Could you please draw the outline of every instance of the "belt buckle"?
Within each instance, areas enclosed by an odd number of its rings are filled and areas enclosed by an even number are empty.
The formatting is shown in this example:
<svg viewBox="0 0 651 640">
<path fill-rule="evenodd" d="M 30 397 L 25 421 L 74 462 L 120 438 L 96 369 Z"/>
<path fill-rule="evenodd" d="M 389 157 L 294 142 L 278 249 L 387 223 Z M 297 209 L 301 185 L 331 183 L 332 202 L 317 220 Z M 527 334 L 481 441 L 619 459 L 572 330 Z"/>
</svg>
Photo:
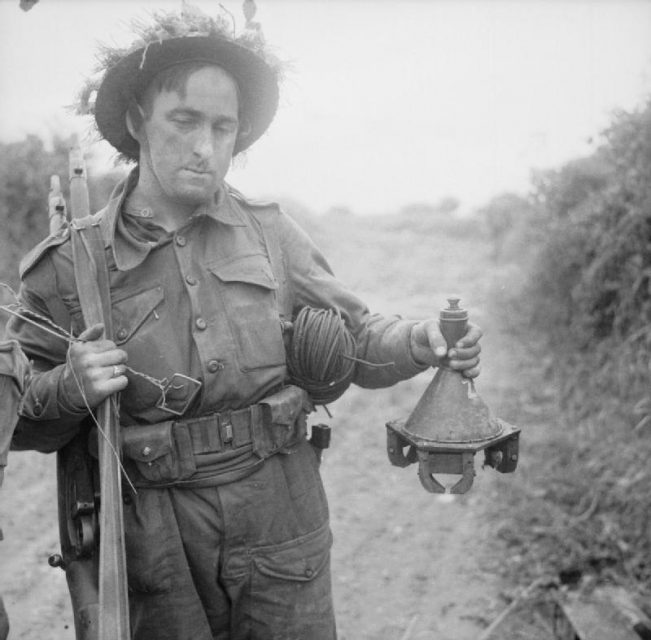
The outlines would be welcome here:
<svg viewBox="0 0 651 640">
<path fill-rule="evenodd" d="M 179 373 L 175 373 L 163 387 L 161 393 L 161 397 L 156 406 L 164 411 L 177 416 L 183 415 L 197 395 L 202 385 L 201 381 Z M 181 408 L 172 408 L 168 403 L 167 395 L 186 386 L 189 388 L 188 393 Z"/>
<path fill-rule="evenodd" d="M 220 433 L 223 444 L 230 444 L 233 440 L 233 426 L 231 420 L 231 413 L 229 412 L 224 416 L 223 423 L 221 415 L 219 421 Z"/>
</svg>

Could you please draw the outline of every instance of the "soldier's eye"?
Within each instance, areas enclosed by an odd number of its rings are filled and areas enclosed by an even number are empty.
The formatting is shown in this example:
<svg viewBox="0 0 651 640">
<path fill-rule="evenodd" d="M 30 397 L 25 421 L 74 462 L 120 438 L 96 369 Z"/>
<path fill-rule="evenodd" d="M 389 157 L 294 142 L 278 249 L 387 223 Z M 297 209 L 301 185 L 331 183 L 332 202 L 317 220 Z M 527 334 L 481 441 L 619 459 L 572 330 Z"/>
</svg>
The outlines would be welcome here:
<svg viewBox="0 0 651 640">
<path fill-rule="evenodd" d="M 215 132 L 220 135 L 229 135 L 235 132 L 236 129 L 237 128 L 231 125 L 221 125 L 215 128 Z"/>
</svg>

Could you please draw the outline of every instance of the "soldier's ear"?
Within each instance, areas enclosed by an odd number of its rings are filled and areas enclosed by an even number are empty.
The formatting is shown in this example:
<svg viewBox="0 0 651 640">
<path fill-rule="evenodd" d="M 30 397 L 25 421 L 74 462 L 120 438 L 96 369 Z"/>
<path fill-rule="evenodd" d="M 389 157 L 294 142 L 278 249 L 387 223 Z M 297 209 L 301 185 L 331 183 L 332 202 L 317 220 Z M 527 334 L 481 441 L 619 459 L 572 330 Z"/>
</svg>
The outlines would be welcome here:
<svg viewBox="0 0 651 640">
<path fill-rule="evenodd" d="M 134 100 L 132 100 L 129 105 L 125 116 L 127 129 L 129 133 L 135 140 L 139 142 L 139 137 L 145 117 L 142 107 Z"/>
<path fill-rule="evenodd" d="M 252 128 L 249 120 L 245 117 L 240 119 L 237 135 L 237 141 L 244 141 L 251 134 Z"/>
</svg>

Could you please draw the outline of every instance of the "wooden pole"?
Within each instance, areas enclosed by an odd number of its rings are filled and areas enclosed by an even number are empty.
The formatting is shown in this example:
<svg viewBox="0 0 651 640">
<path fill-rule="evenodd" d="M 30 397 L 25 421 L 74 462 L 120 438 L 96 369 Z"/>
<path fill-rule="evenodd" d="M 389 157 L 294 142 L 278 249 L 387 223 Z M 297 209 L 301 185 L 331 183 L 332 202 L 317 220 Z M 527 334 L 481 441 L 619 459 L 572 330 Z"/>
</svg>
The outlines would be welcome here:
<svg viewBox="0 0 651 640">
<path fill-rule="evenodd" d="M 100 479 L 100 510 L 99 519 L 100 539 L 99 562 L 99 640 L 129 640 L 130 634 L 124 529 L 123 522 L 121 474 L 119 460 L 120 450 L 119 421 L 113 400 L 110 396 L 97 409 L 97 419 L 101 432 L 98 436 Z M 70 181 L 70 207 L 73 219 L 90 215 L 90 208 L 85 164 L 79 143 L 75 138 L 69 154 Z M 84 310 L 84 319 L 87 327 L 100 322 L 105 325 L 105 336 L 111 338 L 110 309 L 105 314 L 95 279 L 92 283 L 98 298 Z M 88 277 L 97 276 L 97 268 L 93 273 L 88 273 Z"/>
<path fill-rule="evenodd" d="M 50 188 L 48 200 L 49 230 L 50 234 L 56 234 L 64 224 L 67 218 L 65 201 L 62 194 L 60 186 L 60 179 L 58 175 L 52 175 L 50 179 Z"/>
</svg>

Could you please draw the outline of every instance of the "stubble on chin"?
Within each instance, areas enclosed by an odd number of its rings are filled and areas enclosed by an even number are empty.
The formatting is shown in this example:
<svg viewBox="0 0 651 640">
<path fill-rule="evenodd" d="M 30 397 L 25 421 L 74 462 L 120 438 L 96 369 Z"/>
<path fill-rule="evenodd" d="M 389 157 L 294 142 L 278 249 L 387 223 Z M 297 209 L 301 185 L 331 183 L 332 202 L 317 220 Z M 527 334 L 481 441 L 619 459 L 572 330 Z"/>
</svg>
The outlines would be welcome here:
<svg viewBox="0 0 651 640">
<path fill-rule="evenodd" d="M 215 195 L 220 187 L 212 185 L 213 186 L 200 189 L 187 186 L 176 191 L 174 199 L 181 205 L 186 206 L 198 207 L 211 204 L 215 199 Z"/>
</svg>

